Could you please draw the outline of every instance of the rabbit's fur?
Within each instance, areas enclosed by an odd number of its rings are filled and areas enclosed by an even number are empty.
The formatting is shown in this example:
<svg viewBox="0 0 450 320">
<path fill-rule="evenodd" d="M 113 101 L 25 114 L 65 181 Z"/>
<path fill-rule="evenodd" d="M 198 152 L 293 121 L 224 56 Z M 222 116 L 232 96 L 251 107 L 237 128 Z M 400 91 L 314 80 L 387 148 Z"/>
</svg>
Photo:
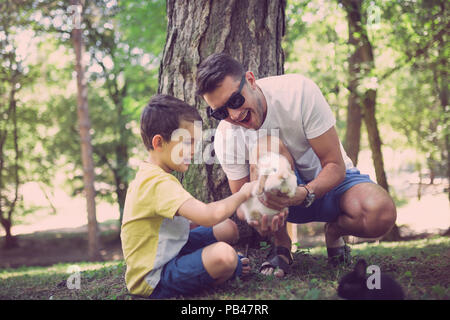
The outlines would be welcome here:
<svg viewBox="0 0 450 320">
<path fill-rule="evenodd" d="M 263 192 L 278 191 L 290 197 L 295 195 L 297 184 L 297 179 L 295 174 L 291 168 L 289 161 L 283 156 L 272 152 L 269 152 L 258 160 L 257 165 L 259 183 L 256 184 L 252 192 L 252 197 L 242 204 L 241 204 L 240 209 L 244 212 L 247 222 L 254 220 L 259 220 L 264 215 L 268 215 L 272 216 L 280 212 L 276 210 L 269 208 L 262 204 L 258 198 Z"/>
<path fill-rule="evenodd" d="M 380 277 L 381 287 L 380 289 L 368 289 L 367 282 L 368 277 L 366 273 L 367 267 L 367 262 L 363 259 L 361 259 L 356 263 L 353 271 L 343 276 L 340 281 L 337 289 L 338 295 L 342 298 L 356 300 L 403 300 L 405 297 L 403 290 L 399 283 L 392 277 L 382 272 Z"/>
</svg>

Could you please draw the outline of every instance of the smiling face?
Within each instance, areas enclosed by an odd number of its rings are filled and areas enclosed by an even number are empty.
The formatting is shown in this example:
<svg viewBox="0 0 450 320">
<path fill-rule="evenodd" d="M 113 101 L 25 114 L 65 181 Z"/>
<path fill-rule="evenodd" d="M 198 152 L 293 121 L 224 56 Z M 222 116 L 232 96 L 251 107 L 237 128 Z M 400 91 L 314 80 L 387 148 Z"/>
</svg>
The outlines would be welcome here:
<svg viewBox="0 0 450 320">
<path fill-rule="evenodd" d="M 256 85 L 255 78 L 252 72 L 247 72 L 245 75 L 245 84 L 242 89 L 241 94 L 245 99 L 244 105 L 236 109 L 228 108 L 228 117 L 224 119 L 224 120 L 236 125 L 239 125 L 245 128 L 256 130 L 260 128 L 265 119 L 267 108 L 264 96 L 258 86 Z M 232 94 L 238 91 L 241 78 L 236 79 L 231 76 L 226 76 L 219 86 L 214 91 L 203 94 L 203 97 L 209 106 L 214 110 L 216 110 L 224 105 L 229 99 Z"/>
</svg>

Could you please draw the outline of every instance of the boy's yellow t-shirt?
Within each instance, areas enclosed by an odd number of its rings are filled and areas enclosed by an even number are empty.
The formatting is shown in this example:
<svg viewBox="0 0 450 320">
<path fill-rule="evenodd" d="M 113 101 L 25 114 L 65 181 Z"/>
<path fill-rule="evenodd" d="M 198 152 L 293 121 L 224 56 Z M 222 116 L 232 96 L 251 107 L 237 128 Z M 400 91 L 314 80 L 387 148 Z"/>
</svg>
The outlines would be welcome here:
<svg viewBox="0 0 450 320">
<path fill-rule="evenodd" d="M 189 234 L 190 221 L 181 216 L 174 215 L 184 202 L 192 197 L 174 176 L 166 172 L 158 166 L 144 162 L 140 166 L 135 178 L 129 185 L 125 202 L 121 234 L 122 248 L 127 267 L 125 278 L 128 289 L 130 293 L 143 296 L 150 296 L 160 279 L 160 274 L 164 265 L 178 254 L 187 241 Z"/>
</svg>

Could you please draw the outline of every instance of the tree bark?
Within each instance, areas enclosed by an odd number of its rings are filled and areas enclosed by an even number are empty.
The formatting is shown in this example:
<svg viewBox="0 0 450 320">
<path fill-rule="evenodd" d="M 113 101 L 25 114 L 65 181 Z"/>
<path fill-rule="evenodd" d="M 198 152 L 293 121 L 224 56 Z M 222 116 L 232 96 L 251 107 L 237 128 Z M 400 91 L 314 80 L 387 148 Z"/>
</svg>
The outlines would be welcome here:
<svg viewBox="0 0 450 320">
<path fill-rule="evenodd" d="M 348 28 L 349 32 L 348 39 L 348 43 L 354 47 L 355 49 L 349 58 L 349 64 L 348 68 L 349 82 L 348 88 L 350 92 L 348 97 L 347 120 L 346 132 L 344 144 L 345 149 L 348 155 L 356 167 L 358 161 L 358 156 L 360 149 L 362 115 L 360 95 L 358 93 L 358 87 L 360 83 L 361 73 L 361 65 L 368 57 L 362 54 L 361 48 L 359 44 L 359 37 L 355 36 L 360 28 L 361 21 L 360 6 L 353 7 L 351 2 L 346 1 L 342 1 L 348 14 Z"/>
<path fill-rule="evenodd" d="M 366 92 L 364 99 L 363 105 L 364 115 L 364 120 L 368 134 L 370 148 L 372 152 L 372 156 L 375 169 L 377 183 L 382 187 L 389 193 L 389 188 L 386 175 L 384 168 L 384 162 L 381 147 L 382 144 L 380 134 L 378 128 L 376 117 L 376 90 L 371 90 L 371 89 Z"/>
<path fill-rule="evenodd" d="M 217 52 L 226 52 L 241 62 L 246 69 L 252 71 L 257 78 L 283 74 L 284 55 L 281 44 L 285 29 L 285 0 L 212 1 L 208 0 L 187 1 L 175 0 L 167 0 L 167 9 L 168 25 L 166 43 L 161 64 L 159 76 L 159 92 L 172 95 L 196 107 L 204 120 L 203 125 L 203 130 L 217 128 L 218 121 L 207 118 L 204 101 L 195 95 L 195 74 L 200 63 L 210 55 Z M 219 164 L 207 164 L 194 165 L 183 175 L 177 174 L 185 188 L 190 191 L 193 196 L 205 202 L 215 201 L 231 195 L 226 177 Z M 209 135 L 208 139 L 203 141 L 203 152 L 213 152 L 212 147 L 213 135 Z"/>
<path fill-rule="evenodd" d="M 358 102 L 358 97 L 351 92 L 348 99 L 346 136 L 345 137 L 344 147 L 349 157 L 352 161 L 355 166 L 357 166 L 360 147 L 362 118 L 361 109 Z"/>
<path fill-rule="evenodd" d="M 348 113 L 347 120 L 352 122 L 347 123 L 346 141 L 345 144 L 352 160 L 356 165 L 359 151 L 360 131 L 360 126 L 361 120 L 358 120 L 359 113 L 362 115 L 368 134 L 370 148 L 372 152 L 372 157 L 375 169 L 377 183 L 389 193 L 389 188 L 384 167 L 383 157 L 381 149 L 382 144 L 378 128 L 376 117 L 376 97 L 377 91 L 373 88 L 362 88 L 364 78 L 370 77 L 370 74 L 374 67 L 374 59 L 372 47 L 368 37 L 367 30 L 365 24 L 366 18 L 366 14 L 362 8 L 362 2 L 358 0 L 340 0 L 346 10 L 349 28 L 349 44 L 354 47 L 354 51 L 349 60 L 349 88 L 350 92 Z M 399 228 L 395 225 L 383 239 L 398 240 L 400 237 Z"/>
<path fill-rule="evenodd" d="M 90 132 L 91 126 L 88 107 L 86 78 L 84 73 L 85 67 L 83 60 L 84 47 L 82 35 L 82 30 L 79 25 L 74 24 L 72 32 L 72 39 L 76 57 L 75 69 L 77 74 L 77 82 L 78 92 L 77 96 L 79 128 L 80 137 L 83 168 L 83 173 L 84 187 L 87 205 L 88 223 L 88 256 L 91 261 L 97 260 L 101 260 L 101 255 L 99 251 L 99 235 L 96 217 L 95 194 L 94 181 L 95 177 L 94 172 L 94 165 L 92 155 L 92 148 Z M 81 6 L 82 4 L 80 0 L 71 0 L 72 6 Z M 81 26 L 81 12 L 76 14 L 80 14 L 78 18 Z"/>
<path fill-rule="evenodd" d="M 5 129 L 0 132 L 0 148 L 1 152 L 0 163 L 0 222 L 6 232 L 4 246 L 5 249 L 11 249 L 17 246 L 17 239 L 11 234 L 12 222 L 12 218 L 19 198 L 18 195 L 18 191 L 20 183 L 19 174 L 19 149 L 18 142 L 17 119 L 16 83 L 18 83 L 14 75 L 13 76 L 10 83 L 11 87 L 8 100 L 8 110 L 5 115 L 7 120 L 11 119 L 12 125 L 12 134 L 14 149 L 14 164 L 11 171 L 14 173 L 14 181 L 12 185 L 14 186 L 14 194 L 10 200 L 7 192 L 4 194 L 5 187 L 8 181 L 4 182 L 3 175 L 4 171 L 9 172 L 8 168 L 5 168 L 4 158 L 3 156 L 5 153 L 3 149 L 5 147 L 7 136 L 11 134 L 8 129 L 8 125 L 5 126 Z"/>
</svg>

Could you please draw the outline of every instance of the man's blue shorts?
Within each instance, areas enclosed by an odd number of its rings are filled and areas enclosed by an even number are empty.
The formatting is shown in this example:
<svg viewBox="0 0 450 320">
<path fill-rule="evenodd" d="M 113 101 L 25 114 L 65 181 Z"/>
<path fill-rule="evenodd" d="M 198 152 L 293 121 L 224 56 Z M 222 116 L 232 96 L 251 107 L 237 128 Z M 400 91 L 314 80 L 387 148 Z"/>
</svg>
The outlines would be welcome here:
<svg viewBox="0 0 450 320">
<path fill-rule="evenodd" d="M 163 268 L 161 275 L 161 279 L 149 298 L 156 299 L 164 299 L 181 295 L 187 295 L 194 294 L 212 285 L 215 280 L 209 275 L 204 267 L 201 256 L 204 247 L 217 242 L 211 227 L 209 228 L 200 226 L 195 228 L 190 231 L 188 241 L 180 251 L 178 255 L 168 262 Z M 234 276 L 239 276 L 242 271 L 242 264 L 239 258 Z"/>
<path fill-rule="evenodd" d="M 345 192 L 356 184 L 365 183 L 374 183 L 368 175 L 362 174 L 360 172 L 357 168 L 353 168 L 346 171 L 346 176 L 343 182 L 320 198 L 315 200 L 311 206 L 307 208 L 300 206 L 295 206 L 289 207 L 289 213 L 287 221 L 298 224 L 312 222 L 334 222 L 342 212 L 340 205 L 340 199 L 344 192 Z M 297 177 L 297 185 L 309 183 L 301 178 L 299 173 L 296 168 L 295 172 Z"/>
</svg>

